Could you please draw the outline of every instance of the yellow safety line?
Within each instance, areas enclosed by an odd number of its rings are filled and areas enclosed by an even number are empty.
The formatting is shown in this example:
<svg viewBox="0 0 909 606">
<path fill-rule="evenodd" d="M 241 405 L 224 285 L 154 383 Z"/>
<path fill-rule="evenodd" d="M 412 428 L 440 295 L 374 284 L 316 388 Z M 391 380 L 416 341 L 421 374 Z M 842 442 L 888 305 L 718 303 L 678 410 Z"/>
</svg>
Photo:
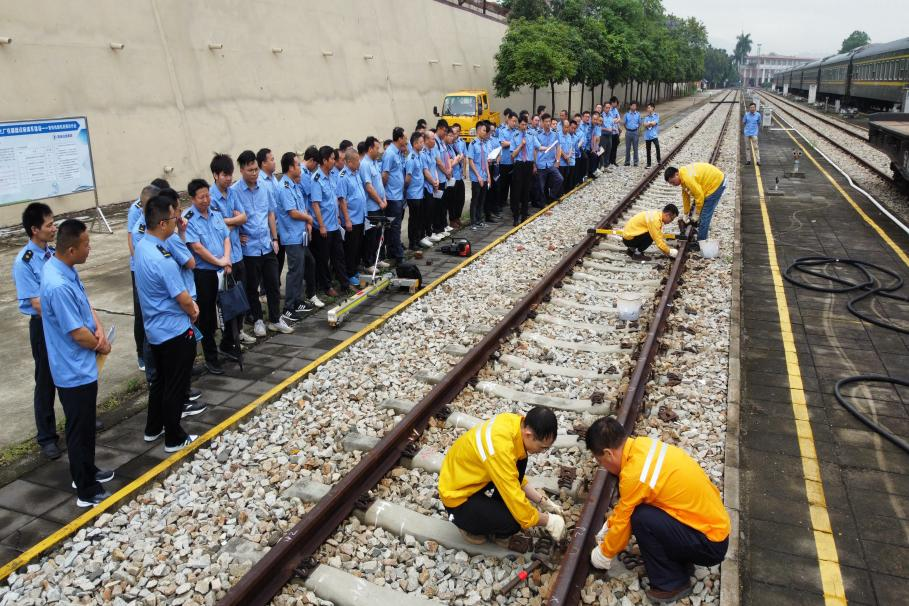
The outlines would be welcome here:
<svg viewBox="0 0 909 606">
<path fill-rule="evenodd" d="M 859 215 L 887 244 L 906 265 L 909 266 L 909 257 L 903 249 L 891 239 L 884 229 L 879 226 L 855 201 L 840 185 L 826 169 L 822 167 L 813 155 L 793 136 L 789 130 L 783 130 L 811 161 L 814 165 L 828 180 L 834 187 L 849 203 Z M 790 122 L 790 127 L 794 126 Z"/>
<path fill-rule="evenodd" d="M 822 479 L 811 426 L 786 297 L 776 251 L 759 167 L 754 163 L 763 225 L 773 281 L 789 384 L 790 399 L 796 427 L 806 493 L 808 502 L 811 526 L 814 537 L 825 602 L 829 606 L 843 606 L 847 604 L 838 555 L 827 509 Z M 755 152 L 753 141 L 749 141 L 753 157 Z"/>
<path fill-rule="evenodd" d="M 67 538 L 109 509 L 131 496 L 164 472 L 249 415 L 262 405 L 267 403 L 322 364 L 326 363 L 368 334 L 376 330 L 395 315 L 486 254 L 524 226 L 535 220 L 565 200 L 568 195 L 578 192 L 593 181 L 588 180 L 529 217 L 524 222 L 504 233 L 471 257 L 466 259 L 438 278 L 354 334 L 248 404 L 229 417 L 200 436 L 186 448 L 172 454 L 100 503 L 26 550 L 19 556 L 0 567 L 0 581 L 44 552 Z"/>
</svg>

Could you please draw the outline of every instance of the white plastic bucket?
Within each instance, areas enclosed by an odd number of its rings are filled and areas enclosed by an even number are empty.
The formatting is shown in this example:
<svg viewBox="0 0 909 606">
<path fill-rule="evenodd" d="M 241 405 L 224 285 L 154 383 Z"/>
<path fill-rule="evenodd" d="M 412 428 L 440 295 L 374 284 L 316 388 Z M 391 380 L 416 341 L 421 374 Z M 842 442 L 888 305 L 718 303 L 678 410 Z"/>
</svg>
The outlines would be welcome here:
<svg viewBox="0 0 909 606">
<path fill-rule="evenodd" d="M 703 257 L 710 259 L 717 257 L 719 254 L 719 244 L 717 240 L 707 239 L 699 243 L 700 247 L 700 251 Z"/>
<path fill-rule="evenodd" d="M 633 293 L 624 293 L 618 295 L 616 304 L 618 312 L 619 319 L 626 321 L 635 321 L 639 319 L 641 302 L 640 295 Z"/>
</svg>

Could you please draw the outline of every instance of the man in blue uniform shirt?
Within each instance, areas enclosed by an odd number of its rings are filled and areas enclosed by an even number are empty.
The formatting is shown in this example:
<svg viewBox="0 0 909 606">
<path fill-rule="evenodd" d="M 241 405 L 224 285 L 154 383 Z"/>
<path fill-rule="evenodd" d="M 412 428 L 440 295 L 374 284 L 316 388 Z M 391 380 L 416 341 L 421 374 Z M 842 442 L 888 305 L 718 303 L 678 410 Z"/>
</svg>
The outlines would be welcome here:
<svg viewBox="0 0 909 606">
<path fill-rule="evenodd" d="M 192 298 L 173 256 L 165 245 L 165 241 L 172 236 L 180 216 L 167 196 L 156 196 L 147 203 L 145 209 L 146 233 L 136 248 L 136 276 L 148 343 L 155 366 L 156 376 L 149 386 L 148 414 L 144 439 L 150 443 L 164 436 L 165 452 L 176 452 L 193 441 L 196 437 L 185 432 L 180 423 L 196 350 L 196 338 L 193 325 L 198 319 L 199 308 Z"/>
<path fill-rule="evenodd" d="M 760 158 L 758 137 L 762 120 L 762 115 L 756 111 L 756 103 L 749 103 L 748 110 L 743 117 L 743 132 L 745 139 L 746 165 L 751 165 L 752 142 L 754 147 L 754 159 L 757 165 L 760 165 Z"/>
<path fill-rule="evenodd" d="M 616 157 L 617 159 L 617 152 L 620 140 L 620 126 L 621 116 L 618 108 L 619 104 L 619 99 L 615 96 L 610 97 L 610 106 L 607 118 L 603 121 L 611 128 L 612 138 L 612 144 L 607 164 L 617 166 Z"/>
<path fill-rule="evenodd" d="M 220 212 L 211 207 L 210 189 L 208 183 L 201 179 L 194 179 L 186 187 L 193 205 L 185 212 L 183 218 L 187 221 L 186 234 L 186 243 L 192 252 L 195 262 L 193 274 L 197 295 L 199 314 L 197 325 L 202 334 L 202 348 L 207 366 L 220 366 L 215 338 L 217 327 L 217 311 L 218 271 L 231 274 L 231 245 L 229 233 Z M 239 352 L 234 348 L 224 347 L 224 340 L 222 335 L 221 351 L 229 358 L 238 359 Z"/>
<path fill-rule="evenodd" d="M 48 359 L 41 315 L 40 294 L 43 266 L 54 255 L 54 247 L 50 245 L 54 240 L 57 232 L 52 211 L 45 203 L 33 202 L 27 206 L 22 215 L 22 225 L 28 235 L 29 240 L 16 256 L 12 269 L 12 276 L 16 287 L 19 312 L 29 318 L 29 333 L 31 349 L 35 367 L 34 375 L 35 383 L 33 402 L 38 444 L 43 454 L 50 459 L 57 459 L 63 454 L 58 445 L 54 407 L 56 393 Z"/>
<path fill-rule="evenodd" d="M 330 145 L 319 148 L 320 166 L 313 174 L 310 194 L 312 213 L 314 218 L 312 247 L 316 263 L 316 278 L 318 286 L 330 296 L 338 296 L 339 292 L 332 286 L 332 273 L 337 278 L 341 293 L 349 292 L 349 281 L 347 276 L 341 229 L 341 214 L 335 187 L 331 178 L 331 170 L 334 166 L 335 151 Z"/>
<path fill-rule="evenodd" d="M 641 117 L 638 111 L 636 101 L 632 101 L 629 110 L 624 116 L 625 138 L 625 161 L 624 166 L 629 166 L 631 159 L 631 151 L 633 148 L 633 162 L 634 166 L 638 166 L 639 159 L 638 150 L 638 132 L 641 122 Z"/>
<path fill-rule="evenodd" d="M 514 164 L 511 152 L 511 143 L 514 137 L 517 124 L 517 115 L 509 110 L 505 117 L 505 123 L 498 128 L 498 142 L 502 149 L 498 160 L 499 164 L 499 176 L 496 188 L 497 194 L 496 214 L 500 215 L 508 204 Z"/>
<path fill-rule="evenodd" d="M 525 113 L 518 118 L 517 129 L 513 134 L 510 149 L 514 164 L 512 175 L 511 194 L 511 211 L 513 219 L 513 226 L 516 226 L 526 219 L 529 213 L 531 182 L 534 178 L 533 171 L 533 161 L 537 144 L 528 127 L 528 118 Z"/>
<path fill-rule="evenodd" d="M 453 139 L 452 145 L 454 150 L 452 169 L 452 177 L 454 181 L 454 190 L 450 198 L 450 205 L 448 209 L 448 215 L 449 225 L 456 230 L 462 227 L 461 217 L 466 199 L 464 176 L 467 170 L 467 145 L 460 137 L 461 128 L 459 124 L 455 124 L 451 127 Z"/>
<path fill-rule="evenodd" d="M 279 185 L 277 177 L 275 176 L 276 164 L 276 160 L 272 151 L 268 148 L 261 148 L 256 154 L 256 161 L 259 168 L 258 182 L 269 194 L 271 198 L 273 208 L 277 209 L 279 202 Z M 285 259 L 285 254 L 279 240 L 276 256 L 278 264 L 279 287 Z"/>
<path fill-rule="evenodd" d="M 236 158 L 242 178 L 232 186 L 246 215 L 247 220 L 241 228 L 241 241 L 247 278 L 245 288 L 254 325 L 255 337 L 265 337 L 266 326 L 263 320 L 263 313 L 258 294 L 258 286 L 260 282 L 264 284 L 267 300 L 269 320 L 268 329 L 274 332 L 289 333 L 294 331 L 280 318 L 280 298 L 277 254 L 279 245 L 275 215 L 275 200 L 259 182 L 259 171 L 255 154 L 250 150 L 245 150 Z"/>
<path fill-rule="evenodd" d="M 378 160 L 382 143 L 375 136 L 369 136 L 363 141 L 364 151 L 358 172 L 367 197 L 366 217 L 370 224 L 375 224 L 377 217 L 384 216 L 387 205 L 385 190 L 382 178 L 381 166 Z M 364 231 L 363 260 L 366 267 L 371 271 L 378 252 L 380 230 L 377 226 Z M 379 260 L 383 267 L 388 265 L 383 261 Z"/>
<path fill-rule="evenodd" d="M 95 465 L 95 429 L 98 382 L 97 355 L 109 355 L 111 348 L 97 314 L 92 308 L 75 266 L 85 263 L 90 251 L 89 234 L 85 224 L 75 219 L 68 219 L 58 227 L 55 254 L 45 263 L 40 290 L 40 307 L 47 350 L 54 353 L 49 358 L 50 369 L 66 418 L 65 430 L 70 472 L 77 495 L 77 507 L 92 507 L 111 495 L 99 485 L 115 477 L 112 471 L 98 469 Z"/>
<path fill-rule="evenodd" d="M 488 161 L 489 148 L 488 133 L 488 124 L 484 121 L 479 121 L 476 127 L 476 138 L 470 144 L 468 148 L 468 161 L 471 184 L 471 192 L 470 213 L 471 229 L 475 230 L 485 226 L 484 220 L 485 216 L 485 201 L 492 184 Z"/>
<path fill-rule="evenodd" d="M 387 235 L 386 247 L 390 258 L 399 263 L 403 261 L 404 250 L 401 240 L 401 229 L 403 218 L 405 194 L 404 189 L 404 166 L 407 150 L 407 138 L 402 127 L 394 127 L 392 135 L 392 145 L 386 149 L 382 159 L 382 178 L 386 196 L 387 205 L 385 213 L 390 219 Z"/>
<path fill-rule="evenodd" d="M 349 147 L 345 152 L 346 167 L 342 169 L 339 175 L 339 182 L 337 195 L 346 212 L 347 219 L 346 232 L 344 240 L 344 249 L 346 264 L 346 273 L 352 287 L 360 287 L 359 272 L 359 265 L 361 257 L 367 201 L 366 195 L 359 172 L 361 170 L 360 157 L 356 149 Z"/>
<path fill-rule="evenodd" d="M 563 180 L 563 185 L 566 190 L 571 189 L 571 168 L 574 163 L 574 138 L 570 131 L 570 121 L 566 119 L 560 122 L 561 127 L 558 136 L 560 152 L 558 164 L 559 168 L 559 172 Z"/>
<path fill-rule="evenodd" d="M 423 230 L 425 209 L 427 204 L 425 197 L 426 168 L 423 157 L 424 149 L 424 135 L 415 130 L 411 135 L 409 142 L 409 150 L 405 163 L 405 194 L 407 202 L 408 216 L 408 249 L 413 251 L 420 250 L 425 234 Z M 427 248 L 432 245 L 428 240 L 425 244 Z"/>
<path fill-rule="evenodd" d="M 561 152 L 558 135 L 552 128 L 551 117 L 548 113 L 542 115 L 542 131 L 536 138 L 538 145 L 535 161 L 539 186 L 546 200 L 550 202 L 558 198 L 562 192 L 563 182 L 562 177 L 557 168 L 556 161 Z"/>
<path fill-rule="evenodd" d="M 310 238 L 313 220 L 307 209 L 306 199 L 300 183 L 302 171 L 298 156 L 292 152 L 287 152 L 281 157 L 282 175 L 279 185 L 279 205 L 277 213 L 277 222 L 279 238 L 287 256 L 288 268 L 285 284 L 285 302 L 282 317 L 286 323 L 295 322 L 301 319 L 306 312 L 312 311 L 304 296 L 307 285 L 306 275 L 307 255 L 307 248 Z"/>
<path fill-rule="evenodd" d="M 655 107 L 652 102 L 647 104 L 647 113 L 643 119 L 643 125 L 645 128 L 645 141 L 647 161 L 646 168 L 651 168 L 651 146 L 655 146 L 657 164 L 661 163 L 661 158 L 659 140 L 659 125 L 660 119 L 659 114 L 655 112 Z"/>
<path fill-rule="evenodd" d="M 304 289 L 306 300 L 304 306 L 310 306 L 320 309 L 326 305 L 320 300 L 316 293 L 317 283 L 315 259 L 312 252 L 314 221 L 311 203 L 312 177 L 318 169 L 320 160 L 319 149 L 311 144 L 304 152 L 303 159 L 300 169 L 299 189 L 302 193 L 305 205 L 306 213 L 313 219 L 307 230 L 307 239 L 306 244 L 303 248 L 304 266 Z"/>
</svg>

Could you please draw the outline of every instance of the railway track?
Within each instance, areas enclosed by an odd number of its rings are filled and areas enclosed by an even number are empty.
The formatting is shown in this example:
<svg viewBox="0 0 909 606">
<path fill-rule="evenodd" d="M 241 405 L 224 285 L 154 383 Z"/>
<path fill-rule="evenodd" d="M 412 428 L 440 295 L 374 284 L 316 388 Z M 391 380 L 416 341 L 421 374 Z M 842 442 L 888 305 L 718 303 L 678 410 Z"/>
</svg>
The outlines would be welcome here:
<svg viewBox="0 0 909 606">
<path fill-rule="evenodd" d="M 300 500 L 312 506 L 303 518 L 228 591 L 221 606 L 265 604 L 286 604 L 317 597 L 343 604 L 350 590 L 413 604 L 454 600 L 468 583 L 480 585 L 463 603 L 490 601 L 540 538 L 533 531 L 507 549 L 494 544 L 471 546 L 460 541 L 433 495 L 441 456 L 462 429 L 498 413 L 540 403 L 556 410 L 562 429 L 584 426 L 598 416 L 616 411 L 629 428 L 633 427 L 686 260 L 687 240 L 682 238 L 676 262 L 631 263 L 622 246 L 590 236 L 578 244 L 495 325 L 469 328 L 485 336 L 470 350 L 454 345 L 446 349 L 452 369 L 444 374 L 424 373 L 419 379 L 435 385 L 419 402 L 390 400 L 381 405 L 406 415 L 380 439 L 351 433 L 344 439 L 350 450 L 367 449 L 358 464 L 332 487 L 315 480 L 299 487 Z M 630 213 L 678 200 L 678 194 L 658 179 L 664 166 L 674 159 L 686 162 L 704 159 L 705 140 L 717 139 L 714 156 L 736 105 L 716 105 L 697 127 L 598 226 L 613 227 Z M 558 497 L 572 521 L 584 484 L 572 480 L 576 469 L 588 466 L 578 435 L 562 434 L 549 456 L 535 457 L 532 481 Z M 553 590 L 552 603 L 573 603 L 577 598 L 576 575 L 586 576 L 589 521 L 614 486 L 598 472 Z M 375 574 L 377 564 L 360 571 L 357 561 L 372 550 L 410 553 L 410 559 L 435 562 L 442 578 L 432 578 L 432 572 Z M 644 302 L 641 319 L 631 325 L 617 320 L 616 309 L 605 303 L 630 290 Z M 348 570 L 370 578 L 372 583 L 356 580 Z M 399 591 L 399 598 L 381 594 Z"/>
<path fill-rule="evenodd" d="M 868 129 L 845 121 L 837 118 L 832 118 L 821 113 L 795 103 L 776 93 L 771 94 L 772 99 L 789 107 L 803 111 L 819 121 L 838 129 L 866 143 L 868 142 Z"/>
<path fill-rule="evenodd" d="M 665 261 L 648 266 L 631 265 L 608 243 L 583 236 L 613 204 L 607 200 L 623 198 L 624 211 L 637 202 L 625 194 L 632 188 L 656 205 L 679 196 L 662 183 L 633 186 L 644 170 L 632 167 L 596 181 L 526 225 L 495 248 L 317 370 L 241 425 L 216 437 L 179 470 L 78 532 L 53 552 L 10 575 L 0 592 L 0 604 L 39 604 L 51 599 L 80 602 L 93 597 L 147 604 L 209 604 L 248 583 L 271 554 L 278 566 L 262 576 L 270 588 L 236 603 L 265 603 L 280 592 L 306 591 L 303 585 L 285 583 L 305 570 L 306 557 L 298 551 L 280 553 L 292 541 L 304 536 L 324 567 L 340 561 L 346 568 L 350 557 L 336 538 L 366 536 L 378 541 L 366 551 L 355 551 L 356 561 L 367 565 L 355 572 L 378 584 L 391 582 L 365 568 L 388 569 L 389 545 L 399 545 L 401 562 L 424 558 L 426 566 L 415 576 L 406 573 L 396 601 L 424 598 L 422 572 L 431 567 L 429 557 L 442 568 L 463 559 L 494 562 L 471 587 L 478 588 L 490 574 L 496 587 L 526 555 L 472 556 L 446 547 L 441 541 L 418 543 L 416 534 L 400 537 L 365 516 L 383 502 L 439 522 L 432 466 L 460 429 L 448 427 L 421 403 L 429 400 L 456 408 L 446 422 L 453 424 L 515 408 L 514 399 L 501 398 L 502 388 L 546 394 L 549 405 L 595 405 L 594 410 L 558 412 L 562 429 L 572 429 L 576 420 L 602 412 L 625 391 L 634 352 L 654 311 L 645 304 L 639 327 L 618 325 L 609 299 L 591 298 L 591 293 L 639 290 L 641 295 L 654 295 L 666 273 Z M 570 521 L 578 515 L 585 488 L 564 469 L 591 466 L 575 435 L 565 433 L 551 455 L 534 459 L 534 474 L 544 488 L 558 491 Z M 715 112 L 732 104 L 699 108 L 662 135 L 664 148 L 682 147 L 678 161 L 702 160 L 720 126 Z M 336 511 L 330 501 L 357 474 L 368 476 L 377 501 L 358 510 L 365 523 L 352 515 L 355 503 L 339 498 Z M 322 538 L 300 532 L 300 524 L 317 518 Z M 543 302 L 539 282 L 563 285 Z M 577 362 L 580 376 L 563 376 L 558 372 Z M 695 123 L 704 124 L 699 133 L 684 134 Z M 616 208 L 607 219 L 619 222 L 622 211 Z M 573 267 L 587 252 L 592 252 L 582 268 Z M 443 581 L 432 577 L 424 582 L 441 588 Z M 519 335 L 513 331 L 534 313 Z M 409 467 L 399 465 L 406 448 Z M 313 603 L 327 603 L 310 591 Z M 600 343 L 607 351 L 583 346 Z M 423 436 L 414 453 L 415 436 Z M 485 365 L 494 352 L 499 358 Z M 659 167 L 649 177 L 660 177 Z"/>
</svg>

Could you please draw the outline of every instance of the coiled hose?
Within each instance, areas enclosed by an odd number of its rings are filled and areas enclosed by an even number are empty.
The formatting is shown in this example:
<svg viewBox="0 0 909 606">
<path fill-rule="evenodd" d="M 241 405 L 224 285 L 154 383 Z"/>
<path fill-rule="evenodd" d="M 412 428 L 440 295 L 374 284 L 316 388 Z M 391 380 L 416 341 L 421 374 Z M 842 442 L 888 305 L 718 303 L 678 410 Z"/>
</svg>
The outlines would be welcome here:
<svg viewBox="0 0 909 606">
<path fill-rule="evenodd" d="M 902 277 L 888 269 L 872 263 L 858 260 L 819 256 L 811 256 L 797 259 L 787 267 L 784 276 L 787 281 L 799 287 L 819 292 L 832 293 L 845 293 L 854 292 L 861 293 L 846 303 L 850 313 L 863 320 L 878 326 L 909 335 L 909 328 L 871 316 L 857 309 L 856 305 L 866 299 L 877 296 L 885 297 L 892 300 L 909 303 L 909 298 L 895 293 L 904 283 Z M 856 383 L 872 382 L 909 387 L 909 381 L 880 375 L 868 374 L 849 377 L 839 380 L 835 385 L 834 394 L 839 404 L 868 427 L 909 454 L 909 443 L 873 420 L 850 403 L 842 393 L 843 387 Z M 854 268 L 861 273 L 863 281 L 855 282 L 820 272 L 818 268 L 828 265 L 838 265 Z M 792 276 L 795 271 L 840 285 L 838 286 L 821 286 L 801 281 Z M 881 272 L 893 280 L 889 283 L 884 285 L 870 270 Z"/>
</svg>

